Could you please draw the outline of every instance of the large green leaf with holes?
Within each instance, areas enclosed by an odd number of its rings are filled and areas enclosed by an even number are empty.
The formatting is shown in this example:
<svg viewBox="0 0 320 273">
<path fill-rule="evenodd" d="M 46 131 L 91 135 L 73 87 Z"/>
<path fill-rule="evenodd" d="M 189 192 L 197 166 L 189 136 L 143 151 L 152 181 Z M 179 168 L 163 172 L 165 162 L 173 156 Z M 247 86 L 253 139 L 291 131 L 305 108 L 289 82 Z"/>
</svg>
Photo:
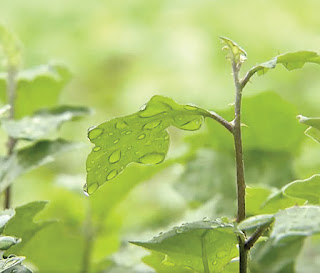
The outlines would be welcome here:
<svg viewBox="0 0 320 273">
<path fill-rule="evenodd" d="M 113 119 L 107 122 L 101 124 L 89 130 L 88 135 L 91 142 L 95 145 L 92 150 L 87 159 L 86 165 L 87 171 L 87 182 L 83 189 L 90 195 L 99 187 L 106 182 L 112 180 L 120 174 L 127 165 L 133 162 L 144 164 L 156 164 L 160 163 L 164 160 L 168 150 L 169 144 L 169 135 L 166 129 L 171 125 L 180 129 L 194 131 L 200 128 L 204 117 L 211 116 L 210 112 L 193 105 L 181 105 L 169 98 L 161 96 L 153 96 L 151 100 L 140 109 L 137 113 L 127 116 Z"/>
<path fill-rule="evenodd" d="M 31 141 L 37 140 L 43 138 L 47 136 L 51 133 L 57 130 L 63 123 L 74 119 L 79 118 L 90 113 L 89 109 L 85 107 L 65 106 L 60 106 L 53 108 L 49 109 L 45 109 L 37 111 L 34 115 L 23 118 L 19 120 L 12 120 L 6 119 L 2 120 L 2 126 L 8 135 L 16 139 L 33 140 Z"/>
<path fill-rule="evenodd" d="M 311 126 L 305 131 L 305 134 L 312 138 L 314 140 L 320 143 L 320 118 L 311 118 L 305 117 L 301 115 L 298 115 L 298 118 L 301 123 Z"/>
<path fill-rule="evenodd" d="M 224 223 L 220 221 L 198 221 L 200 222 L 188 223 L 175 228 L 154 238 L 148 242 L 131 242 L 134 244 L 150 250 L 162 253 L 167 255 L 166 262 L 179 266 L 185 266 L 197 272 L 203 273 L 206 272 L 221 272 L 226 265 L 230 262 L 230 260 L 238 255 L 238 250 L 236 246 L 238 242 L 236 233 L 235 232 L 235 227 L 231 224 Z"/>
</svg>

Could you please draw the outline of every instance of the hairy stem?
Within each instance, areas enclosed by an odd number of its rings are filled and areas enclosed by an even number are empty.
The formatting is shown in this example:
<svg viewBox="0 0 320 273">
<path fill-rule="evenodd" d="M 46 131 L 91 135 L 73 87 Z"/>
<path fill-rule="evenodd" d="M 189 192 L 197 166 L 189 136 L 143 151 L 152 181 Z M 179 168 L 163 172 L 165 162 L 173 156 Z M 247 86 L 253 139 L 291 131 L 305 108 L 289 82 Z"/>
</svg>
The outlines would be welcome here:
<svg viewBox="0 0 320 273">
<path fill-rule="evenodd" d="M 7 99 L 8 103 L 10 106 L 9 115 L 9 119 L 13 119 L 14 118 L 15 110 L 16 88 L 16 81 L 17 71 L 15 67 L 11 66 L 8 67 L 7 82 L 7 88 L 6 86 L 7 94 Z M 10 208 L 11 204 L 11 186 L 8 186 L 5 192 L 4 208 L 6 209 Z M 10 156 L 13 152 L 17 141 L 14 138 L 10 137 L 8 138 L 7 147 L 7 155 Z"/>
<path fill-rule="evenodd" d="M 241 123 L 241 111 L 242 89 L 241 84 L 239 80 L 239 75 L 240 65 L 233 61 L 232 64 L 233 75 L 236 92 L 235 101 L 235 111 L 234 128 L 233 132 L 235 149 L 236 169 L 237 193 L 238 210 L 237 211 L 237 221 L 238 223 L 245 219 L 245 189 L 246 187 L 244 175 L 244 170 L 243 157 L 242 146 Z M 240 273 L 247 273 L 247 253 L 248 251 L 245 247 L 245 242 L 239 238 L 240 269 Z"/>
</svg>

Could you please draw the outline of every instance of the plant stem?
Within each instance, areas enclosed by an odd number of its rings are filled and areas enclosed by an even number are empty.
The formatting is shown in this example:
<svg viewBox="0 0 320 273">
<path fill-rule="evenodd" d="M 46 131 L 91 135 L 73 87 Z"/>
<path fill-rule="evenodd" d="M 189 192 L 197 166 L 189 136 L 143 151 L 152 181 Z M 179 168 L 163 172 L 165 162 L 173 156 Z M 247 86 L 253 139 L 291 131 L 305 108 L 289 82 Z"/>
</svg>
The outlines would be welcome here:
<svg viewBox="0 0 320 273">
<path fill-rule="evenodd" d="M 254 233 L 245 243 L 245 249 L 250 250 L 250 249 L 255 243 L 263 233 L 270 225 L 272 223 L 265 225 L 258 228 Z"/>
<path fill-rule="evenodd" d="M 90 269 L 90 264 L 91 256 L 94 240 L 94 233 L 92 223 L 92 217 L 90 200 L 87 204 L 87 208 L 86 217 L 84 224 L 84 250 L 82 260 L 82 266 L 81 273 L 88 273 Z"/>
<path fill-rule="evenodd" d="M 10 66 L 8 67 L 7 82 L 7 88 L 6 86 L 7 94 L 7 99 L 8 103 L 10 106 L 9 115 L 8 119 L 12 119 L 14 118 L 15 110 L 16 88 L 16 81 L 17 71 L 15 67 L 14 66 Z M 11 204 L 11 186 L 8 186 L 5 192 L 4 208 L 6 209 L 10 208 Z M 7 155 L 10 156 L 13 152 L 17 141 L 13 138 L 9 136 L 7 144 Z"/>
<path fill-rule="evenodd" d="M 241 84 L 239 80 L 239 75 L 240 65 L 234 61 L 232 63 L 233 77 L 236 91 L 235 102 L 235 111 L 234 128 L 233 132 L 234 140 L 235 151 L 236 167 L 237 189 L 237 199 L 238 203 L 237 220 L 238 223 L 245 219 L 245 190 L 246 186 L 245 182 L 244 173 L 243 154 L 242 149 L 241 123 L 241 108 L 242 92 L 242 88 Z M 240 273 L 247 273 L 247 253 L 248 251 L 245 247 L 245 243 L 240 237 L 238 238 L 239 244 L 240 268 Z"/>
<path fill-rule="evenodd" d="M 209 111 L 210 115 L 208 117 L 213 119 L 218 122 L 222 125 L 230 132 L 233 134 L 233 129 L 234 131 L 233 124 L 229 122 L 222 117 L 218 114 L 213 111 Z"/>
</svg>

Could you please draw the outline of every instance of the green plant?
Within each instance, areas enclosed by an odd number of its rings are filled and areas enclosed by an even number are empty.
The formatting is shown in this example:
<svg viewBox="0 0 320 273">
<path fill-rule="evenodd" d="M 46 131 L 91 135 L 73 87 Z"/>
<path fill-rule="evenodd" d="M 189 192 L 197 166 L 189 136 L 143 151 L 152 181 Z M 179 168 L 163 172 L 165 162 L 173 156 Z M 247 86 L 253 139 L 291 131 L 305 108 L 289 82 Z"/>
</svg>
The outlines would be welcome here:
<svg viewBox="0 0 320 273">
<path fill-rule="evenodd" d="M 236 222 L 226 218 L 211 219 L 190 223 L 186 223 L 158 236 L 147 242 L 131 242 L 152 251 L 151 256 L 144 258 L 145 262 L 155 268 L 157 272 L 236 272 L 239 262 L 239 272 L 248 272 L 248 256 L 250 250 L 260 240 L 250 260 L 250 272 L 294 272 L 294 258 L 298 255 L 305 237 L 320 232 L 319 213 L 319 176 L 315 175 L 308 179 L 293 182 L 273 193 L 267 189 L 252 188 L 246 189 L 243 159 L 242 128 L 242 91 L 254 74 L 262 75 L 281 64 L 289 70 L 300 68 L 306 63 L 320 64 L 320 57 L 316 52 L 302 51 L 280 55 L 267 62 L 254 66 L 240 79 L 240 71 L 247 55 L 245 51 L 235 43 L 227 38 L 221 38 L 227 51 L 227 57 L 231 62 L 235 90 L 234 115 L 229 121 L 221 115 L 193 105 L 181 105 L 166 97 L 155 96 L 136 113 L 131 115 L 113 119 L 90 129 L 88 135 L 91 142 L 95 145 L 87 159 L 87 182 L 84 186 L 84 190 L 89 196 L 106 182 L 116 178 L 129 163 L 156 164 L 163 162 L 168 151 L 169 139 L 167 128 L 172 125 L 180 129 L 193 131 L 200 129 L 204 118 L 211 118 L 224 127 L 225 131 L 216 133 L 225 136 L 224 142 L 229 145 L 230 133 L 233 138 L 236 167 L 237 205 Z M 319 119 L 300 117 L 300 121 L 310 126 L 305 133 L 319 142 Z M 205 142 L 206 138 L 215 138 L 215 132 L 206 135 L 201 139 Z M 268 124 L 258 119 L 258 126 L 268 128 Z M 263 139 L 263 136 L 255 135 L 261 138 L 262 145 L 268 146 L 268 139 Z M 267 94 L 264 99 L 273 104 L 272 95 Z M 285 142 L 285 146 L 295 145 L 295 140 Z M 280 142 L 275 145 L 274 150 L 281 146 Z M 202 181 L 197 181 L 199 188 Z M 267 108 L 275 107 L 270 104 Z M 247 219 L 246 214 L 252 216 Z M 275 132 L 267 132 L 271 135 Z"/>
</svg>

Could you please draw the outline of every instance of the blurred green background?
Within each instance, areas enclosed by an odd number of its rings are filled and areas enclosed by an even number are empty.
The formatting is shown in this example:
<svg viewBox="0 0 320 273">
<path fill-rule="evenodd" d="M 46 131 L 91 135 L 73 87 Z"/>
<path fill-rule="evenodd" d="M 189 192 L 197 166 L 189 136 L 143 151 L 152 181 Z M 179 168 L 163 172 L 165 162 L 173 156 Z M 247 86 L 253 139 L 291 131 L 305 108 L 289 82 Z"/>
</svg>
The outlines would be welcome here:
<svg viewBox="0 0 320 273">
<path fill-rule="evenodd" d="M 184 164 L 173 164 L 160 173 L 160 165 L 153 167 L 131 165 L 122 177 L 111 182 L 122 186 L 105 186 L 89 199 L 81 192 L 85 180 L 85 160 L 92 147 L 86 137 L 87 128 L 117 116 L 129 114 L 136 111 L 155 94 L 169 96 L 181 103 L 194 103 L 204 108 L 225 113 L 234 96 L 230 65 L 221 49 L 220 36 L 229 37 L 243 47 L 249 55 L 243 69 L 243 73 L 252 66 L 287 51 L 310 50 L 319 52 L 320 38 L 319 0 L 296 1 L 258 0 L 253 1 L 209 0 L 108 0 L 30 1 L 2 0 L 0 4 L 1 23 L 14 32 L 23 44 L 24 69 L 55 60 L 63 62 L 71 69 L 73 76 L 59 98 L 59 104 L 83 105 L 95 109 L 92 116 L 61 127 L 60 136 L 85 143 L 84 148 L 62 155 L 57 161 L 19 178 L 14 185 L 13 202 L 18 205 L 35 200 L 50 200 L 48 207 L 39 217 L 43 219 L 60 218 L 60 223 L 41 231 L 27 247 L 23 254 L 42 272 L 80 272 L 88 246 L 87 227 L 89 215 L 97 236 L 93 244 L 90 259 L 92 272 L 100 272 L 111 264 L 121 263 L 129 267 L 138 266 L 137 272 L 149 272 L 139 268 L 140 248 L 126 246 L 126 240 L 149 239 L 157 232 L 187 220 L 199 220 L 206 216 L 217 217 L 222 215 L 235 216 L 235 200 L 232 148 L 222 133 L 212 125 L 204 126 L 200 133 L 179 132 L 173 128 L 169 159 L 189 152 Z M 252 136 L 245 139 L 247 180 L 249 184 L 268 184 L 278 188 L 295 179 L 303 179 L 320 171 L 319 145 L 303 135 L 304 127 L 295 120 L 295 115 L 319 116 L 320 86 L 319 67 L 311 64 L 302 69 L 289 72 L 282 66 L 261 77 L 254 76 L 244 92 L 248 107 L 247 119 L 261 121 L 247 125 L 257 126 L 257 134 L 262 134 L 258 124 L 275 124 L 264 138 Z M 299 272 L 318 272 L 320 250 L 315 238 L 307 243 L 311 246 L 300 255 Z M 1 150 L 4 154 L 5 137 L 1 133 Z M 190 193 L 190 187 L 200 191 L 198 197 Z M 211 132 L 212 139 L 217 135 L 217 140 L 208 139 L 207 131 Z M 256 100 L 250 97 L 259 94 L 263 96 Z M 119 250 L 118 256 L 108 257 Z M 207 188 L 214 185 L 208 195 Z M 151 179 L 153 172 L 158 174 Z M 280 137 L 271 140 L 274 135 Z"/>
</svg>

